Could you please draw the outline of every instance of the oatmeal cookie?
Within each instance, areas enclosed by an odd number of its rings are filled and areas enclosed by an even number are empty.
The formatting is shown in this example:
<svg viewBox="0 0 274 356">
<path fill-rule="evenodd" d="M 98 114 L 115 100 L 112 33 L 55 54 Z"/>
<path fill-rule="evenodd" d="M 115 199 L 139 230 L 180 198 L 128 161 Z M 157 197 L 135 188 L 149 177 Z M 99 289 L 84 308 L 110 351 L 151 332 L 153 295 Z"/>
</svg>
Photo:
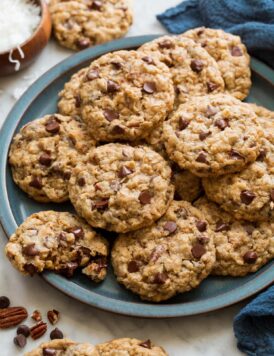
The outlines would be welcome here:
<svg viewBox="0 0 274 356">
<path fill-rule="evenodd" d="M 196 207 L 203 212 L 209 223 L 211 228 L 214 232 L 214 241 L 216 249 L 216 262 L 214 267 L 212 273 L 217 275 L 243 276 L 251 272 L 255 272 L 269 261 L 274 258 L 274 222 L 265 222 L 249 223 L 243 220 L 237 220 L 214 203 L 209 201 L 204 197 L 195 202 Z"/>
<path fill-rule="evenodd" d="M 65 47 L 75 50 L 82 50 L 88 47 L 107 42 L 124 36 L 131 25 L 133 20 L 132 12 L 130 8 L 130 0 L 73 0 L 69 1 L 57 0 L 51 0 L 49 9 L 51 14 L 54 35 L 60 44 Z"/>
<path fill-rule="evenodd" d="M 86 123 L 90 133 L 100 141 L 129 140 L 136 140 L 145 137 L 151 132 L 154 127 L 162 122 L 173 108 L 174 98 L 174 91 L 168 68 L 163 64 L 159 62 L 147 62 L 141 53 L 134 51 L 116 51 L 118 52 L 109 53 L 92 62 L 80 88 L 80 96 L 82 104 L 82 118 Z"/>
<path fill-rule="evenodd" d="M 68 339 L 57 339 L 47 342 L 43 343 L 32 351 L 25 353 L 25 356 L 51 356 L 49 355 L 56 356 L 100 356 L 95 348 L 92 344 L 88 343 L 77 343 L 72 341 Z"/>
<path fill-rule="evenodd" d="M 122 338 L 118 339 L 115 339 L 108 342 L 96 345 L 96 349 L 100 356 L 167 356 L 167 354 L 163 348 L 155 345 L 149 340 L 142 341 L 137 339 L 131 338 Z"/>
<path fill-rule="evenodd" d="M 202 191 L 202 182 L 200 177 L 196 176 L 189 171 L 180 169 L 176 164 L 172 164 L 172 182 L 175 188 L 175 193 L 176 199 L 180 200 L 184 200 L 189 202 L 193 202 L 195 200 L 201 195 Z"/>
<path fill-rule="evenodd" d="M 225 90 L 237 98 L 241 100 L 248 96 L 251 83 L 250 59 L 245 46 L 241 41 L 240 37 L 224 32 L 223 30 L 200 27 L 188 31 L 179 36 L 188 37 L 198 43 L 215 59 L 217 63 L 225 83 Z"/>
<path fill-rule="evenodd" d="M 85 162 L 74 169 L 69 183 L 69 192 L 71 201 L 78 213 L 87 220 L 90 225 L 96 227 L 118 232 L 125 232 L 137 229 L 151 224 L 163 215 L 168 207 L 173 197 L 174 187 L 170 184 L 171 170 L 167 162 L 157 153 L 148 147 L 142 146 L 133 147 L 126 145 L 112 143 L 98 147 L 89 154 Z"/>
<path fill-rule="evenodd" d="M 20 129 L 19 133 L 14 137 L 10 147 L 9 158 L 9 162 L 11 166 L 13 178 L 16 184 L 31 197 L 36 200 L 42 202 L 62 202 L 68 200 L 68 193 L 67 186 L 70 176 L 72 168 L 82 159 L 91 147 L 95 146 L 95 142 L 88 134 L 84 124 L 70 117 L 54 114 L 32 121 Z"/>
<path fill-rule="evenodd" d="M 176 294 L 186 292 L 198 286 L 201 282 L 210 273 L 215 262 L 215 249 L 213 241 L 212 234 L 203 214 L 189 203 L 182 201 L 173 201 L 164 216 L 154 224 L 149 227 L 126 234 L 120 235 L 114 244 L 112 251 L 112 263 L 118 282 L 123 284 L 126 288 L 140 295 L 142 299 L 157 302 L 169 299 Z"/>
<path fill-rule="evenodd" d="M 164 123 L 164 137 L 167 152 L 171 160 L 175 161 L 181 168 L 189 170 L 194 174 L 200 176 L 213 176 L 220 175 L 241 170 L 249 163 L 254 161 L 259 153 L 262 133 L 257 122 L 257 116 L 252 109 L 235 98 L 229 95 L 223 94 L 216 94 L 218 95 L 196 97 L 181 105 L 171 116 L 169 120 Z"/>
<path fill-rule="evenodd" d="M 62 115 L 66 115 L 75 117 L 79 118 L 81 115 L 80 105 L 81 107 L 81 101 L 79 93 L 81 81 L 84 76 L 86 75 L 88 68 L 83 68 L 71 77 L 70 81 L 66 83 L 63 90 L 59 94 L 58 110 Z"/>
<path fill-rule="evenodd" d="M 68 277 L 72 277 L 77 268 L 83 268 L 81 272 L 90 277 L 93 281 L 98 282 L 104 279 L 106 275 L 106 261 L 108 253 L 108 243 L 102 236 L 97 233 L 81 219 L 75 215 L 67 212 L 43 211 L 32 215 L 25 220 L 17 229 L 11 237 L 5 248 L 5 252 L 12 265 L 22 273 L 26 275 L 32 275 L 36 273 L 40 273 L 46 270 L 50 270 L 64 274 Z"/>
<path fill-rule="evenodd" d="M 224 83 L 218 66 L 215 60 L 209 55 L 207 51 L 193 41 L 185 37 L 171 36 L 164 36 L 145 44 L 139 48 L 139 51 L 145 53 L 150 60 L 160 60 L 170 68 L 176 92 L 176 104 L 187 102 L 185 101 L 194 96 L 205 95 L 210 93 L 213 94 L 224 91 Z"/>
<path fill-rule="evenodd" d="M 261 112 L 262 116 L 258 116 L 258 121 L 263 130 L 263 137 L 259 153 L 257 160 L 238 173 L 225 175 L 226 176 L 207 178 L 203 179 L 203 185 L 209 199 L 214 201 L 221 205 L 222 208 L 230 213 L 238 219 L 243 219 L 251 221 L 274 221 L 274 114 L 269 111 L 258 108 L 257 113 Z M 244 105 L 249 106 L 249 104 Z"/>
</svg>

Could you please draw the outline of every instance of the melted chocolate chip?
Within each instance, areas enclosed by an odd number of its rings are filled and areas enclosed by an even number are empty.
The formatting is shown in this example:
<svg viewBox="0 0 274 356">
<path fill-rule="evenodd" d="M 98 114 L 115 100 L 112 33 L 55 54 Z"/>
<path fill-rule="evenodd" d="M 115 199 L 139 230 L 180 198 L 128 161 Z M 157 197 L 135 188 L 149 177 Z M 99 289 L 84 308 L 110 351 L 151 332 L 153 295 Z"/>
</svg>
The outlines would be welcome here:
<svg viewBox="0 0 274 356">
<path fill-rule="evenodd" d="M 150 204 L 152 197 L 153 197 L 150 191 L 149 190 L 145 190 L 140 193 L 138 198 L 139 200 L 142 205 Z"/>
<path fill-rule="evenodd" d="M 24 265 L 24 270 L 32 276 L 37 272 L 37 269 L 33 264 L 29 263 Z"/>
<path fill-rule="evenodd" d="M 103 199 L 93 203 L 92 206 L 94 208 L 98 210 L 106 210 L 104 209 L 108 208 L 109 200 L 108 198 L 104 199 Z"/>
<path fill-rule="evenodd" d="M 161 273 L 156 273 L 153 280 L 153 283 L 157 284 L 161 284 L 160 285 L 165 283 L 168 278 L 168 277 L 167 273 L 163 272 Z"/>
<path fill-rule="evenodd" d="M 121 62 L 113 61 L 111 63 L 116 70 L 118 70 L 122 68 L 122 66 L 123 66 Z"/>
<path fill-rule="evenodd" d="M 103 5 L 102 1 L 98 0 L 94 0 L 93 2 L 92 0 L 92 3 L 89 7 L 90 9 L 100 11 Z"/>
<path fill-rule="evenodd" d="M 259 161 L 263 162 L 266 156 L 266 152 L 267 153 L 265 149 L 260 149 L 259 154 L 257 158 L 257 161 Z"/>
<path fill-rule="evenodd" d="M 140 269 L 140 265 L 141 265 L 140 261 L 134 260 L 133 260 L 129 262 L 127 268 L 128 272 L 131 273 L 135 273 L 139 271 Z"/>
<path fill-rule="evenodd" d="M 170 233 L 174 233 L 176 231 L 177 227 L 177 226 L 176 222 L 172 221 L 167 221 L 164 226 L 163 228 Z"/>
<path fill-rule="evenodd" d="M 149 349 L 153 348 L 152 347 L 151 342 L 149 339 L 139 344 L 139 346 Z"/>
<path fill-rule="evenodd" d="M 242 56 L 243 54 L 242 50 L 237 46 L 235 46 L 231 48 L 230 51 L 232 56 Z"/>
<path fill-rule="evenodd" d="M 55 349 L 49 348 L 43 348 L 43 356 L 55 356 L 57 355 L 57 351 Z"/>
<path fill-rule="evenodd" d="M 41 189 L 43 187 L 42 183 L 42 179 L 41 178 L 36 176 L 37 177 L 32 177 L 32 179 L 30 183 L 29 182 L 29 186 L 30 186 L 37 189 Z"/>
<path fill-rule="evenodd" d="M 91 43 L 90 39 L 86 38 L 82 38 L 84 39 L 80 39 L 76 40 L 75 45 L 76 43 L 76 46 L 80 49 L 84 49 L 88 48 L 91 44 Z"/>
<path fill-rule="evenodd" d="M 115 120 L 119 119 L 119 113 L 117 111 L 109 109 L 105 109 L 103 113 L 104 117 L 110 122 L 113 122 L 111 121 Z"/>
<path fill-rule="evenodd" d="M 81 187 L 85 186 L 86 182 L 84 177 L 80 177 L 77 181 L 77 184 Z"/>
<path fill-rule="evenodd" d="M 258 257 L 256 252 L 252 251 L 248 251 L 248 253 L 247 251 L 243 257 L 244 261 L 244 262 L 250 264 L 254 264 L 256 261 Z"/>
<path fill-rule="evenodd" d="M 143 86 L 143 91 L 148 94 L 152 94 L 157 91 L 157 88 L 155 82 L 145 82 Z"/>
<path fill-rule="evenodd" d="M 226 223 L 221 220 L 220 220 L 216 223 L 215 232 L 229 231 L 230 229 L 230 224 Z"/>
<path fill-rule="evenodd" d="M 215 83 L 211 82 L 207 82 L 207 88 L 209 93 L 212 92 L 217 89 L 218 85 Z"/>
<path fill-rule="evenodd" d="M 224 119 L 219 119 L 215 121 L 214 125 L 217 127 L 221 130 L 225 130 L 225 128 L 229 127 L 229 123 L 228 120 Z"/>
<path fill-rule="evenodd" d="M 242 203 L 246 205 L 250 205 L 256 196 L 252 191 L 245 190 L 241 192 L 240 197 Z"/>
<path fill-rule="evenodd" d="M 192 59 L 190 66 L 193 71 L 198 73 L 202 71 L 204 66 L 204 65 L 203 61 L 198 59 L 194 59 L 193 61 Z"/>
<path fill-rule="evenodd" d="M 117 92 L 120 88 L 120 85 L 119 85 L 115 82 L 111 80 L 108 80 L 107 83 L 107 92 L 109 93 L 113 93 Z"/>
<path fill-rule="evenodd" d="M 154 64 L 154 62 L 152 58 L 148 56 L 146 56 L 142 58 L 143 61 L 149 64 Z"/>
<path fill-rule="evenodd" d="M 81 104 L 81 98 L 79 94 L 78 94 L 74 97 L 75 101 L 75 106 L 76 108 L 80 108 Z"/>
<path fill-rule="evenodd" d="M 99 71 L 96 69 L 92 69 L 94 70 L 91 70 L 87 73 L 86 78 L 87 80 L 91 81 L 96 79 L 100 77 Z"/>
<path fill-rule="evenodd" d="M 166 39 L 158 43 L 159 48 L 164 49 L 169 49 L 174 48 L 174 43 L 169 40 Z"/>
<path fill-rule="evenodd" d="M 202 244 L 198 243 L 194 245 L 191 250 L 192 254 L 194 258 L 199 259 L 206 253 L 206 249 L 205 248 Z"/>
<path fill-rule="evenodd" d="M 60 273 L 66 277 L 68 278 L 72 278 L 75 271 L 78 267 L 78 263 L 74 262 L 71 262 L 67 263 L 65 267 L 60 270 Z"/>
<path fill-rule="evenodd" d="M 237 160 L 244 159 L 244 156 L 240 154 L 240 153 L 233 149 L 230 151 L 230 157 Z"/>
<path fill-rule="evenodd" d="M 187 128 L 190 122 L 190 121 L 187 120 L 182 117 L 180 117 L 178 123 L 180 131 L 181 130 L 183 130 Z"/>
<path fill-rule="evenodd" d="M 123 178 L 133 173 L 133 171 L 126 166 L 122 166 L 119 171 L 118 173 L 118 177 L 121 178 Z"/>
<path fill-rule="evenodd" d="M 197 221 L 196 222 L 196 226 L 199 231 L 202 232 L 206 231 L 207 227 L 207 222 L 205 221 L 199 220 Z"/>
<path fill-rule="evenodd" d="M 203 131 L 199 133 L 199 139 L 202 141 L 206 140 L 205 139 L 211 135 L 211 131 L 206 131 L 208 132 Z"/>
<path fill-rule="evenodd" d="M 196 159 L 197 162 L 204 163 L 208 163 L 207 158 L 207 157 L 206 153 L 202 152 L 201 151 Z"/>
<path fill-rule="evenodd" d="M 23 247 L 22 250 L 23 254 L 27 256 L 34 256 L 39 255 L 39 250 L 36 248 L 34 243 L 32 243 L 28 245 Z"/>
<path fill-rule="evenodd" d="M 124 134 L 125 130 L 124 128 L 118 125 L 115 125 L 112 130 L 112 132 L 111 130 L 112 134 L 116 135 L 120 135 Z"/>
<path fill-rule="evenodd" d="M 77 239 L 84 238 L 84 231 L 82 227 L 76 227 L 78 226 L 67 229 L 67 232 L 72 233 L 75 237 Z"/>
<path fill-rule="evenodd" d="M 43 153 L 39 158 L 39 163 L 42 165 L 46 166 L 50 166 L 52 161 L 52 159 L 50 155 L 51 154 L 45 153 Z"/>
<path fill-rule="evenodd" d="M 197 239 L 198 242 L 203 245 L 207 244 L 209 242 L 209 238 L 205 236 L 201 235 L 203 236 L 198 236 Z"/>
<path fill-rule="evenodd" d="M 60 130 L 60 125 L 56 119 L 54 118 L 56 117 L 51 117 L 46 123 L 45 127 L 48 132 L 54 134 L 58 133 Z"/>
</svg>

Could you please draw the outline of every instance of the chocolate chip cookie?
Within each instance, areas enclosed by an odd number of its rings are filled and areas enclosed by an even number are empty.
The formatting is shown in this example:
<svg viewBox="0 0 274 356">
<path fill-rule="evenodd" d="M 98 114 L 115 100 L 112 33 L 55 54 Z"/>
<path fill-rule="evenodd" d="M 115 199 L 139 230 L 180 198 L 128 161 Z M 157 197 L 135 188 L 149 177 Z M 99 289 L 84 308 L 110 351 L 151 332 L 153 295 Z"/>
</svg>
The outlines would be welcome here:
<svg viewBox="0 0 274 356">
<path fill-rule="evenodd" d="M 195 202 L 195 206 L 203 212 L 209 223 L 211 228 L 214 232 L 214 240 L 216 248 L 216 262 L 214 267 L 212 273 L 217 275 L 243 276 L 251 272 L 255 272 L 269 261 L 274 258 L 274 222 L 265 222 L 249 223 L 243 220 L 237 220 L 228 213 L 224 211 L 216 204 L 204 198 L 202 198 Z"/>
<path fill-rule="evenodd" d="M 88 343 L 77 343 L 72 341 L 68 339 L 57 339 L 47 342 L 43 343 L 32 351 L 26 353 L 25 356 L 99 356 L 99 355 L 95 348 L 92 344 Z"/>
<path fill-rule="evenodd" d="M 98 147 L 89 154 L 85 162 L 77 166 L 73 171 L 69 184 L 69 193 L 71 201 L 79 215 L 85 218 L 91 226 L 118 232 L 125 232 L 137 229 L 151 224 L 165 213 L 173 197 L 174 187 L 170 184 L 171 170 L 167 162 L 157 153 L 148 147 L 142 146 L 133 147 L 116 143 L 112 143 Z"/>
<path fill-rule="evenodd" d="M 118 282 L 123 284 L 126 288 L 140 295 L 142 299 L 157 302 L 169 299 L 176 294 L 186 292 L 198 286 L 201 282 L 210 273 L 215 262 L 215 249 L 211 231 L 203 214 L 189 203 L 182 201 L 173 201 L 165 215 L 152 226 L 126 234 L 120 235 L 114 244 L 112 251 L 112 263 Z"/>
<path fill-rule="evenodd" d="M 108 254 L 108 243 L 102 236 L 97 233 L 81 219 L 75 215 L 67 212 L 43 211 L 32 215 L 25 220 L 17 229 L 11 237 L 5 248 L 6 255 L 14 267 L 22 273 L 26 275 L 32 275 L 36 273 L 40 273 L 46 270 L 51 270 L 63 274 L 68 277 L 72 277 L 76 269 L 83 268 L 82 272 L 94 281 L 99 282 L 105 278 L 107 265 L 106 259 Z"/>
<path fill-rule="evenodd" d="M 50 10 L 54 34 L 59 43 L 63 46 L 75 50 L 82 50 L 88 47 L 107 42 L 124 36 L 132 23 L 133 18 L 129 0 L 74 0 L 70 1 L 58 0 L 51 0 L 50 5 Z"/>
<path fill-rule="evenodd" d="M 148 136 L 152 129 L 162 122 L 173 108 L 174 98 L 174 91 L 168 68 L 163 64 L 159 62 L 148 62 L 144 56 L 140 53 L 135 51 L 119 51 L 103 55 L 91 64 L 81 86 L 80 91 L 82 119 L 85 121 L 90 132 L 97 140 L 102 141 L 128 140 L 132 141 Z"/>
<path fill-rule="evenodd" d="M 259 153 L 262 133 L 257 122 L 257 116 L 252 109 L 230 95 L 222 94 L 201 97 L 191 98 L 187 103 L 181 105 L 171 116 L 169 120 L 164 123 L 164 137 L 166 149 L 170 159 L 176 162 L 181 168 L 189 170 L 194 174 L 198 176 L 212 176 L 221 175 L 242 170 L 247 164 L 254 161 Z"/>
<path fill-rule="evenodd" d="M 176 103 L 183 103 L 193 96 L 205 95 L 224 91 L 224 82 L 218 66 L 215 60 L 209 55 L 207 51 L 198 44 L 188 38 L 176 36 L 164 36 L 147 43 L 140 47 L 139 51 L 144 52 L 150 61 L 159 59 L 169 67 L 171 72 L 176 92 Z"/>
<path fill-rule="evenodd" d="M 81 104 L 81 101 L 79 93 L 81 81 L 87 72 L 87 68 L 83 68 L 72 76 L 69 82 L 66 83 L 63 90 L 59 94 L 58 110 L 61 114 L 78 118 L 81 116 L 81 112 L 80 108 Z"/>
<path fill-rule="evenodd" d="M 258 108 L 257 110 L 261 112 L 263 116 L 258 116 L 258 121 L 263 130 L 263 137 L 259 153 L 257 160 L 238 173 L 218 177 L 203 179 L 203 184 L 208 198 L 220 204 L 222 208 L 230 213 L 238 219 L 243 219 L 251 221 L 273 221 L 274 217 L 274 114 Z M 243 105 L 249 106 L 248 103 Z"/>
<path fill-rule="evenodd" d="M 245 46 L 241 41 L 240 37 L 225 32 L 219 29 L 212 29 L 203 27 L 199 27 L 188 31 L 182 34 L 182 36 L 190 38 L 201 45 L 216 61 L 222 75 L 225 85 L 225 90 L 237 98 L 241 100 L 248 96 L 249 90 L 251 86 L 250 58 L 248 54 Z"/>
<path fill-rule="evenodd" d="M 42 202 L 62 202 L 68 200 L 68 192 L 67 185 L 71 174 L 71 170 L 82 157 L 95 145 L 95 141 L 89 136 L 84 124 L 71 117 L 54 114 L 33 121 L 21 128 L 12 141 L 9 154 L 9 162 L 11 166 L 13 178 L 16 184 L 31 197 L 36 200 Z"/>
<path fill-rule="evenodd" d="M 163 348 L 155 345 L 149 340 L 142 341 L 137 339 L 131 338 L 121 338 L 119 339 L 115 339 L 108 342 L 96 345 L 96 349 L 100 356 L 159 356 L 167 356 L 167 354 Z"/>
</svg>

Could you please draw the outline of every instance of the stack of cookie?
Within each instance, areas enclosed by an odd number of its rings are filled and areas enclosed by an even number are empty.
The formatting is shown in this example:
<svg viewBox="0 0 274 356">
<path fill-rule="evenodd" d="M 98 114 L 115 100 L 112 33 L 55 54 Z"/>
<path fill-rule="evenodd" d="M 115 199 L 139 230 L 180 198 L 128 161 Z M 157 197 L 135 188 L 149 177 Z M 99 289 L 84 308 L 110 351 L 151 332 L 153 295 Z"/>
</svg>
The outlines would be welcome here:
<svg viewBox="0 0 274 356">
<path fill-rule="evenodd" d="M 136 51 L 119 51 L 106 54 L 95 60 L 87 67 L 74 74 L 59 95 L 58 113 L 33 121 L 21 129 L 14 139 L 10 149 L 10 160 L 14 181 L 32 198 L 41 202 L 61 202 L 70 200 L 80 218 L 69 213 L 46 211 L 32 215 L 17 230 L 6 247 L 6 254 L 15 267 L 27 275 L 49 269 L 71 276 L 78 267 L 85 267 L 82 271 L 94 281 L 101 281 L 106 275 L 108 248 L 107 238 L 103 237 L 105 230 L 118 233 L 111 252 L 112 265 L 118 281 L 145 300 L 159 302 L 195 288 L 210 274 L 240 276 L 256 271 L 274 257 L 274 178 L 273 174 L 274 140 L 274 112 L 242 101 L 248 94 L 251 85 L 249 57 L 239 37 L 217 30 L 198 28 L 177 36 L 164 36 L 144 45 Z"/>
</svg>

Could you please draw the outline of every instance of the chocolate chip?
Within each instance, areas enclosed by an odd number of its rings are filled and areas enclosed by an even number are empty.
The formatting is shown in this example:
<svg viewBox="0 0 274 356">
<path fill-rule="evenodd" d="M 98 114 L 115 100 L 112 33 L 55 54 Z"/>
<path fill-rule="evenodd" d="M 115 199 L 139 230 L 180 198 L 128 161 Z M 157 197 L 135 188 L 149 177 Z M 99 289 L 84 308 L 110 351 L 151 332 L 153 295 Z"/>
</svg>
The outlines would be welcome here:
<svg viewBox="0 0 274 356">
<path fill-rule="evenodd" d="M 122 68 L 122 63 L 121 62 L 113 61 L 110 63 L 112 64 L 114 68 L 118 70 Z"/>
<path fill-rule="evenodd" d="M 153 283 L 158 284 L 164 284 L 168 278 L 168 277 L 167 273 L 163 272 L 161 273 L 156 273 L 153 280 Z"/>
<path fill-rule="evenodd" d="M 120 135 L 124 134 L 125 130 L 124 128 L 118 125 L 115 125 L 112 130 L 112 132 L 111 130 L 112 134 L 116 135 Z"/>
<path fill-rule="evenodd" d="M 157 89 L 155 82 L 145 82 L 143 86 L 143 91 L 148 94 L 153 94 Z"/>
<path fill-rule="evenodd" d="M 78 264 L 75 262 L 70 262 L 68 263 L 67 263 L 65 267 L 60 270 L 60 273 L 68 278 L 72 278 L 75 271 L 78 267 Z"/>
<path fill-rule="evenodd" d="M 10 304 L 10 302 L 9 298 L 5 296 L 1 296 L 0 299 L 0 309 L 8 308 Z"/>
<path fill-rule="evenodd" d="M 148 56 L 146 56 L 142 58 L 143 61 L 149 64 L 154 64 L 154 62 L 152 58 Z"/>
<path fill-rule="evenodd" d="M 260 149 L 259 154 L 257 158 L 257 161 L 262 161 L 260 162 L 264 161 L 265 157 L 266 157 L 266 153 L 267 153 L 265 149 Z"/>
<path fill-rule="evenodd" d="M 270 199 L 273 203 L 274 199 L 274 189 L 271 189 L 270 194 Z"/>
<path fill-rule="evenodd" d="M 50 334 L 50 339 L 52 340 L 59 339 L 63 339 L 64 336 L 63 335 L 62 331 L 60 329 L 56 328 L 52 330 Z"/>
<path fill-rule="evenodd" d="M 140 193 L 138 198 L 141 204 L 143 205 L 150 204 L 152 197 L 153 197 L 149 190 L 145 190 Z"/>
<path fill-rule="evenodd" d="M 72 233 L 75 237 L 76 239 L 80 239 L 84 238 L 84 231 L 82 227 L 74 227 L 67 229 L 67 232 Z"/>
<path fill-rule="evenodd" d="M 52 160 L 51 156 L 47 153 L 43 153 L 39 158 L 39 163 L 45 166 L 50 166 L 52 161 Z"/>
<path fill-rule="evenodd" d="M 76 108 L 80 108 L 81 104 L 81 98 L 79 94 L 78 94 L 74 97 L 75 101 L 75 106 Z"/>
<path fill-rule="evenodd" d="M 39 255 L 39 250 L 35 247 L 35 243 L 32 243 L 28 245 L 23 247 L 22 250 L 23 254 L 27 256 L 34 256 Z"/>
<path fill-rule="evenodd" d="M 91 2 L 93 3 L 88 7 L 91 9 L 95 10 L 100 11 L 103 5 L 102 1 L 98 0 L 95 0 Z"/>
<path fill-rule="evenodd" d="M 242 56 L 243 54 L 242 50 L 237 46 L 235 46 L 231 48 L 230 51 L 232 56 Z"/>
<path fill-rule="evenodd" d="M 115 120 L 119 119 L 119 113 L 117 111 L 109 109 L 105 109 L 103 113 L 104 117 L 110 122 L 113 122 L 111 121 Z"/>
<path fill-rule="evenodd" d="M 43 348 L 43 356 L 55 356 L 57 355 L 57 351 L 55 349 L 47 348 Z"/>
<path fill-rule="evenodd" d="M 199 231 L 202 232 L 206 231 L 207 227 L 207 222 L 205 221 L 199 220 L 197 221 L 196 222 L 196 226 Z"/>
<path fill-rule="evenodd" d="M 229 231 L 230 229 L 230 224 L 226 223 L 221 220 L 220 220 L 218 221 L 217 221 L 215 229 L 215 232 Z"/>
<path fill-rule="evenodd" d="M 86 76 L 86 79 L 90 81 L 94 80 L 100 77 L 99 71 L 96 69 L 92 69 L 94 70 L 89 71 Z"/>
<path fill-rule="evenodd" d="M 37 272 L 37 270 L 36 266 L 32 265 L 34 264 L 29 263 L 24 265 L 24 270 L 32 276 Z"/>
<path fill-rule="evenodd" d="M 202 244 L 198 243 L 194 245 L 191 250 L 192 254 L 194 258 L 199 259 L 206 253 L 206 249 L 205 248 Z"/>
<path fill-rule="evenodd" d="M 240 197 L 242 203 L 246 205 L 250 205 L 256 196 L 252 191 L 245 190 L 241 192 Z"/>
<path fill-rule="evenodd" d="M 131 273 L 135 273 L 139 271 L 140 269 L 140 261 L 133 260 L 129 262 L 127 268 L 128 272 Z"/>
<path fill-rule="evenodd" d="M 157 245 L 153 250 L 151 253 L 150 257 L 150 261 L 152 262 L 156 262 L 166 249 L 165 248 L 163 245 Z"/>
<path fill-rule="evenodd" d="M 120 85 L 119 85 L 115 82 L 111 80 L 108 80 L 107 83 L 107 91 L 108 93 L 112 93 L 116 92 L 120 89 Z"/>
<path fill-rule="evenodd" d="M 166 39 L 158 43 L 159 48 L 164 49 L 169 49 L 174 48 L 174 43 L 169 40 Z"/>
<path fill-rule="evenodd" d="M 219 119 L 215 121 L 214 125 L 220 129 L 220 130 L 224 130 L 225 128 L 229 127 L 229 123 L 228 120 L 224 119 Z"/>
<path fill-rule="evenodd" d="M 203 131 L 199 133 L 199 139 L 202 141 L 206 140 L 205 139 L 211 135 L 211 131 L 206 131 L 208 132 Z"/>
<path fill-rule="evenodd" d="M 178 123 L 180 131 L 181 130 L 183 130 L 187 128 L 190 122 L 190 121 L 187 120 L 182 117 L 180 117 Z"/>
<path fill-rule="evenodd" d="M 25 336 L 26 337 L 28 337 L 30 334 L 30 330 L 28 326 L 26 325 L 19 325 L 16 332 L 18 336 L 20 334 L 21 334 Z"/>
<path fill-rule="evenodd" d="M 208 163 L 207 158 L 207 157 L 206 153 L 202 152 L 201 151 L 196 159 L 197 162 L 204 163 Z"/>
<path fill-rule="evenodd" d="M 77 184 L 81 187 L 85 186 L 86 182 L 84 177 L 80 177 L 77 181 Z"/>
<path fill-rule="evenodd" d="M 218 109 L 210 105 L 208 105 L 206 111 L 206 116 L 209 117 L 214 116 L 218 111 Z"/>
<path fill-rule="evenodd" d="M 197 239 L 198 242 L 203 245 L 207 244 L 209 242 L 209 238 L 205 236 L 198 236 Z"/>
<path fill-rule="evenodd" d="M 207 82 L 207 86 L 208 92 L 212 92 L 217 89 L 218 85 L 215 83 L 211 82 Z"/>
<path fill-rule="evenodd" d="M 34 176 L 29 184 L 29 186 L 30 186 L 37 189 L 41 189 L 43 187 L 42 183 L 42 179 L 40 177 L 36 176 Z"/>
<path fill-rule="evenodd" d="M 229 154 L 230 154 L 230 157 L 234 159 L 241 160 L 239 159 L 244 159 L 244 156 L 240 154 L 240 153 L 233 149 L 232 149 Z"/>
<path fill-rule="evenodd" d="M 123 178 L 133 173 L 133 171 L 126 166 L 122 166 L 119 171 L 118 173 L 118 177 L 121 178 Z"/>
<path fill-rule="evenodd" d="M 45 127 L 48 132 L 54 134 L 58 133 L 60 129 L 60 125 L 57 120 L 53 117 L 49 119 L 46 124 Z"/>
<path fill-rule="evenodd" d="M 71 172 L 69 171 L 65 171 L 67 172 L 63 172 L 63 174 L 62 174 L 64 179 L 67 180 L 69 180 L 71 176 Z"/>
<path fill-rule="evenodd" d="M 109 203 L 109 198 L 105 198 L 107 199 L 104 199 L 97 201 L 93 203 L 93 207 L 98 210 L 103 210 L 107 208 Z"/>
<path fill-rule="evenodd" d="M 164 230 L 166 230 L 170 233 L 174 233 L 176 231 L 177 227 L 177 226 L 176 222 L 172 221 L 167 221 L 164 226 Z"/>
<path fill-rule="evenodd" d="M 193 61 L 192 59 L 190 66 L 193 71 L 198 73 L 202 71 L 204 66 L 203 61 L 198 59 L 194 59 Z"/>
<path fill-rule="evenodd" d="M 23 348 L 26 344 L 27 341 L 25 336 L 22 334 L 18 334 L 13 340 L 15 345 L 19 347 L 19 348 Z"/>
<path fill-rule="evenodd" d="M 75 45 L 76 43 L 76 46 L 80 49 L 84 49 L 88 48 L 91 44 L 91 43 L 90 39 L 86 38 L 82 38 L 84 39 L 80 39 L 76 40 Z"/>
<path fill-rule="evenodd" d="M 251 264 L 255 263 L 258 257 L 256 252 L 252 251 L 248 251 L 248 253 L 247 251 L 243 257 L 243 258 L 245 262 L 246 263 Z"/>
<path fill-rule="evenodd" d="M 153 348 L 152 347 L 151 342 L 149 339 L 139 344 L 139 346 L 149 349 Z"/>
</svg>

